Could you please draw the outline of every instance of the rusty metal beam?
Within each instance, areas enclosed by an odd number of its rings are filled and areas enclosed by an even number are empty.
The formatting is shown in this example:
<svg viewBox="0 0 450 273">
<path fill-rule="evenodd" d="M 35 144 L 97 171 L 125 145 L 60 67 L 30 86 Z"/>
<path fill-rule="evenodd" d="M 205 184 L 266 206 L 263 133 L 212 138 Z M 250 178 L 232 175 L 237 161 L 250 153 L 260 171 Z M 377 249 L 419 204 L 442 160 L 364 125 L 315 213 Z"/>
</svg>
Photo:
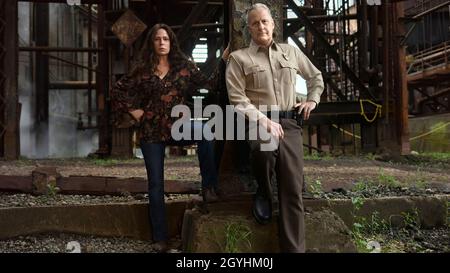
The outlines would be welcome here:
<svg viewBox="0 0 450 273">
<path fill-rule="evenodd" d="M 92 85 L 93 87 L 92 80 L 92 72 L 93 71 L 89 70 L 87 71 L 88 75 L 88 89 L 87 87 L 88 95 L 88 113 L 92 112 L 92 98 L 93 94 L 92 93 L 93 90 Z M 88 10 L 88 47 L 92 48 L 92 7 L 89 3 Z M 88 53 L 88 67 L 92 67 L 92 53 L 90 50 Z M 88 115 L 88 126 L 92 126 L 92 117 Z"/>
<path fill-rule="evenodd" d="M 450 5 L 450 1 L 447 1 L 427 10 L 416 15 L 410 18 L 406 18 L 406 20 L 414 22 L 413 23 L 411 27 L 410 27 L 402 41 L 402 45 L 406 43 L 406 41 L 411 34 L 415 28 L 417 24 L 422 18 L 423 17 L 429 14 L 446 6 L 448 6 Z"/>
<path fill-rule="evenodd" d="M 71 65 L 88 70 L 94 72 L 98 73 L 102 73 L 104 72 L 95 69 L 91 67 L 82 65 L 65 59 L 55 56 L 46 53 L 42 53 L 42 55 L 48 56 L 50 59 L 54 59 Z"/>
<path fill-rule="evenodd" d="M 336 124 L 353 124 L 357 123 L 362 124 L 367 124 L 366 120 L 361 114 L 361 110 L 359 101 L 341 101 L 339 102 L 321 102 L 320 106 L 311 113 L 310 119 L 304 122 L 304 125 L 313 125 Z M 369 104 L 364 106 L 365 114 L 370 117 L 376 114 L 376 108 Z M 380 101 L 376 101 L 376 103 L 381 103 Z"/>
<path fill-rule="evenodd" d="M 348 113 L 361 114 L 361 110 L 360 103 L 359 101 L 340 101 L 338 102 L 321 102 L 320 107 L 316 108 L 312 114 L 316 113 L 317 114 L 326 114 L 345 113 L 350 114 Z M 364 110 L 368 112 L 369 113 L 375 113 L 376 109 L 376 107 L 370 104 L 364 105 Z M 377 100 L 376 99 L 375 103 L 381 103 L 381 101 Z"/>
<path fill-rule="evenodd" d="M 218 37 L 207 36 L 208 33 L 212 33 L 216 31 L 218 29 L 206 28 L 211 30 L 209 32 L 204 29 L 191 28 L 190 33 L 189 31 L 189 36 L 181 46 L 183 51 L 187 53 L 189 55 L 193 50 L 199 38 L 203 37 L 207 37 L 209 41 L 210 40 L 212 39 L 216 40 L 222 37 Z M 205 18 L 218 18 L 222 12 L 220 7 L 216 6 L 212 6 L 212 7 L 207 9 L 202 15 Z"/>
<path fill-rule="evenodd" d="M 36 146 L 36 152 L 39 157 L 47 157 L 49 153 L 49 94 L 48 90 L 49 76 L 49 68 L 48 57 L 42 54 L 42 52 L 36 52 L 35 77 L 36 102 L 35 109 Z M 36 14 L 34 17 L 34 40 L 38 47 L 47 47 L 49 40 L 49 7 L 48 3 L 35 4 Z"/>
<path fill-rule="evenodd" d="M 378 30 L 379 25 L 378 20 L 378 14 L 379 7 L 377 6 L 372 6 L 370 12 L 370 32 L 371 36 L 370 51 L 371 52 L 370 59 L 371 60 L 370 65 L 373 68 L 378 66 L 379 62 L 378 43 L 379 39 Z"/>
<path fill-rule="evenodd" d="M 223 32 L 209 31 L 205 31 L 201 32 L 201 35 L 204 37 L 211 38 L 215 39 L 213 38 L 221 38 L 225 35 L 224 34 Z"/>
<path fill-rule="evenodd" d="M 199 4 L 199 1 L 180 1 L 176 4 L 196 5 Z M 212 1 L 208 1 L 208 3 L 206 4 L 211 5 L 222 6 L 224 5 L 223 1 L 217 1 L 219 2 Z"/>
<path fill-rule="evenodd" d="M 20 153 L 19 136 L 20 106 L 18 102 L 18 85 L 17 81 L 18 69 L 18 54 L 17 49 L 18 41 L 17 28 L 18 12 L 17 1 L 13 0 L 11 1 L 1 1 L 0 6 L 0 158 L 9 159 L 17 159 Z"/>
<path fill-rule="evenodd" d="M 386 126 L 389 122 L 390 117 L 389 114 L 389 102 L 390 96 L 389 96 L 391 76 L 390 75 L 390 66 L 391 68 L 390 61 L 391 61 L 390 54 L 390 50 L 389 50 L 391 43 L 391 26 L 388 19 L 389 17 L 390 3 L 385 3 L 387 4 L 382 5 L 383 23 L 382 21 L 383 47 L 383 61 L 382 59 L 383 69 L 382 73 L 383 77 L 383 106 L 385 113 L 385 120 L 384 122 Z"/>
<path fill-rule="evenodd" d="M 19 47 L 19 51 L 28 51 L 47 52 L 99 52 L 103 50 L 102 48 L 83 48 L 59 47 L 39 46 L 35 46 L 33 47 Z"/>
<path fill-rule="evenodd" d="M 398 2 L 393 5 L 394 18 L 394 33 L 395 33 L 393 50 L 397 50 L 394 64 L 396 69 L 395 75 L 396 83 L 395 81 L 396 88 L 393 90 L 397 92 L 396 97 L 396 106 L 395 112 L 396 118 L 397 136 L 400 155 L 409 154 L 410 150 L 409 133 L 408 104 L 408 96 L 407 75 L 405 58 L 406 60 L 406 46 L 401 46 L 401 40 L 405 33 L 404 24 L 401 19 L 404 17 L 404 7 L 403 2 Z"/>
<path fill-rule="evenodd" d="M 368 18 L 367 5 L 366 1 L 361 1 L 361 4 L 357 6 L 358 10 L 358 52 L 359 74 L 359 78 L 367 78 L 366 70 L 368 66 L 367 58 L 368 46 Z"/>
<path fill-rule="evenodd" d="M 334 21 L 358 19 L 357 14 L 350 14 L 348 15 L 343 15 L 345 16 L 339 15 L 314 15 L 308 16 L 308 20 L 309 18 L 312 22 L 327 21 Z M 298 18 L 284 18 L 282 22 L 287 23 L 302 22 L 302 20 Z"/>
<path fill-rule="evenodd" d="M 208 0 L 200 0 L 198 4 L 194 7 L 189 15 L 186 19 L 181 28 L 177 31 L 177 35 L 179 42 L 180 45 L 182 45 L 186 39 L 187 39 L 191 29 L 192 24 L 197 21 L 201 14 L 207 6 Z"/>
<path fill-rule="evenodd" d="M 322 73 L 324 81 L 331 87 L 336 94 L 342 101 L 346 101 L 347 99 L 342 92 L 338 87 L 324 67 L 320 66 L 318 61 L 317 60 L 314 55 L 310 54 L 307 50 L 295 35 L 294 33 L 296 28 L 292 25 L 284 29 L 286 37 L 284 38 L 291 37 L 294 42 L 299 48 L 311 61 Z"/>
<path fill-rule="evenodd" d="M 42 3 L 55 3 L 68 4 L 68 0 L 20 0 L 17 2 L 25 2 Z M 101 0 L 81 0 L 81 4 L 99 4 L 103 1 Z"/>
<path fill-rule="evenodd" d="M 102 114 L 96 118 L 99 129 L 99 148 L 96 153 L 101 156 L 109 155 L 110 151 L 110 138 L 109 115 L 109 109 L 107 101 L 109 100 L 108 86 L 108 41 L 104 39 L 106 29 L 106 25 L 104 13 L 108 8 L 108 0 L 103 0 L 101 5 L 97 7 L 98 12 L 97 31 L 97 43 L 99 48 L 103 48 L 106 49 L 98 53 L 98 67 L 96 73 L 97 106 L 98 108 L 98 112 Z"/>
<path fill-rule="evenodd" d="M 6 35 L 5 31 L 6 27 L 6 1 L 1 1 L 0 4 L 0 158 L 3 158 L 5 154 L 5 143 L 6 121 L 6 86 L 7 77 L 6 72 L 6 55 L 7 51 L 6 44 Z"/>
<path fill-rule="evenodd" d="M 443 95 L 448 93 L 450 90 L 445 90 L 445 92 L 441 92 L 436 94 L 431 95 L 427 94 L 428 93 L 424 91 L 419 88 L 414 88 L 414 90 L 420 93 L 427 98 L 425 99 L 423 99 L 417 103 L 421 103 L 428 100 L 432 100 L 432 101 L 448 110 L 450 110 L 450 108 L 449 106 L 442 103 L 436 98 L 439 97 Z"/>
<path fill-rule="evenodd" d="M 87 81 L 58 81 L 60 82 L 55 81 L 54 82 L 50 82 L 48 86 L 49 89 L 77 89 L 88 89 L 89 85 Z M 95 85 L 95 82 L 91 82 L 91 85 Z"/>
<path fill-rule="evenodd" d="M 304 12 L 300 10 L 293 0 L 287 0 L 288 5 L 292 10 L 298 17 L 308 30 L 316 38 L 317 42 L 323 46 L 327 54 L 338 64 L 342 64 L 342 68 L 343 72 L 347 75 L 350 80 L 361 92 L 361 94 L 365 94 L 372 99 L 375 99 L 375 97 L 358 77 L 354 72 L 348 65 L 347 63 L 343 61 L 341 57 L 333 48 L 318 30 Z"/>
<path fill-rule="evenodd" d="M 448 1 L 434 7 L 427 10 L 416 15 L 411 18 L 414 20 L 416 20 L 423 17 L 424 16 L 428 15 L 428 14 L 440 9 L 446 6 L 448 6 L 450 5 L 450 1 Z"/>
</svg>

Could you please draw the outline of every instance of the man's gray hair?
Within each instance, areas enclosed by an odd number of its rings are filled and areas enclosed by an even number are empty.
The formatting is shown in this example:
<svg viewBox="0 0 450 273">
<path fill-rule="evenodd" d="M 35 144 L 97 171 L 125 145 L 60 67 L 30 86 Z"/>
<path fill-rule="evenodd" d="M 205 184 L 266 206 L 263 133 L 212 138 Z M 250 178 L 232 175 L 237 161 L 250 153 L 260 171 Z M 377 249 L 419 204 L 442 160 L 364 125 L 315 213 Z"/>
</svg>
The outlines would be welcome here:
<svg viewBox="0 0 450 273">
<path fill-rule="evenodd" d="M 271 18 L 273 18 L 270 10 L 268 6 L 262 3 L 256 3 L 254 4 L 246 10 L 246 22 L 248 26 L 248 17 L 250 12 L 257 9 L 265 9 L 267 11 Z"/>
</svg>

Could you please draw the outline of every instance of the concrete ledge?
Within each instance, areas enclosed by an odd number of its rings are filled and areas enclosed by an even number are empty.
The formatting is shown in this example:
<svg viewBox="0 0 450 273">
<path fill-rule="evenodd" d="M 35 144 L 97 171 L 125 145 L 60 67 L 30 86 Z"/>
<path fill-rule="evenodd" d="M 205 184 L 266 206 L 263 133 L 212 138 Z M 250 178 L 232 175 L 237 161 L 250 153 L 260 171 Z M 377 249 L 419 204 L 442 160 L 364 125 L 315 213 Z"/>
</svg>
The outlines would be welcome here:
<svg viewBox="0 0 450 273">
<path fill-rule="evenodd" d="M 128 237 L 145 240 L 151 239 L 151 230 L 148 219 L 148 205 L 142 203 L 118 204 L 87 205 L 71 206 L 37 207 L 25 208 L 0 208 L 0 239 L 10 238 L 21 235 L 48 232 L 58 232 L 84 234 L 100 236 L 107 236 Z M 168 202 L 167 206 L 169 233 L 170 238 L 181 234 L 181 230 L 183 217 L 186 207 L 186 202 Z"/>
<path fill-rule="evenodd" d="M 278 229 L 277 217 L 274 217 L 273 221 L 266 225 L 261 225 L 256 222 L 251 215 L 242 211 L 226 210 L 212 210 L 207 214 L 203 214 L 194 209 L 186 211 L 183 224 L 183 231 L 182 235 L 183 249 L 186 252 L 201 253 L 221 253 L 228 252 L 251 253 L 272 253 L 279 252 Z M 336 214 L 329 210 L 322 210 L 305 214 L 306 242 L 306 252 L 347 253 L 352 253 L 357 252 L 356 247 L 351 238 L 350 231 L 341 219 Z"/>
<path fill-rule="evenodd" d="M 415 197 L 390 197 L 371 199 L 366 199 L 363 205 L 356 215 L 369 218 L 374 212 L 378 212 L 380 218 L 386 220 L 394 227 L 399 227 L 403 226 L 403 213 L 413 213 L 417 210 L 421 227 L 426 229 L 436 227 L 441 227 L 447 225 L 448 209 L 448 204 L 450 201 L 450 195 L 437 195 L 439 196 Z M 307 210 L 312 210 L 329 209 L 338 214 L 349 228 L 354 223 L 352 213 L 354 207 L 351 200 L 345 199 L 339 200 L 305 200 L 305 206 Z"/>
<path fill-rule="evenodd" d="M 147 240 L 152 236 L 148 221 L 148 205 L 144 203 L 119 203 L 113 204 L 66 206 L 19 208 L 0 208 L 0 240 L 20 235 L 45 232 L 62 232 L 88 234 L 103 236 L 121 236 Z M 399 215 L 403 212 L 412 212 L 416 207 L 423 228 L 428 228 L 444 226 L 447 222 L 448 211 L 447 211 L 450 195 L 429 197 L 400 197 L 373 199 L 368 199 L 362 208 L 361 213 L 368 216 L 375 211 L 380 212 L 380 217 L 389 220 L 391 215 Z M 315 212 L 325 210 L 330 210 L 340 217 L 347 226 L 351 226 L 353 222 L 351 212 L 353 207 L 350 200 L 305 200 L 305 210 Z M 231 212 L 236 215 L 251 219 L 251 210 L 252 202 L 250 196 L 244 196 L 233 200 L 229 200 L 209 205 L 207 210 L 227 213 Z M 180 235 L 182 231 L 183 219 L 186 208 L 192 208 L 191 202 L 167 202 L 170 236 Z"/>
<path fill-rule="evenodd" d="M 399 197 L 387 197 L 371 199 L 363 199 L 365 200 L 363 205 L 357 214 L 359 216 L 370 217 L 374 212 L 378 212 L 380 218 L 391 222 L 392 226 L 397 227 L 403 224 L 398 218 L 402 216 L 402 213 L 413 213 L 416 208 L 417 210 L 421 226 L 424 229 L 436 227 L 441 227 L 447 224 L 448 209 L 450 201 L 450 195 L 437 195 L 433 196 L 423 196 L 411 197 L 407 196 Z M 304 199 L 305 211 L 331 210 L 339 216 L 349 228 L 354 223 L 352 214 L 354 207 L 350 199 L 335 199 L 331 200 L 319 199 Z M 252 198 L 250 195 L 242 196 L 230 197 L 227 203 L 218 203 L 213 206 L 222 206 L 222 210 L 231 207 L 237 211 L 246 211 L 250 213 L 252 206 Z"/>
<path fill-rule="evenodd" d="M 236 199 L 226 202 L 209 205 L 209 214 L 203 214 L 194 209 L 186 211 L 183 226 L 182 238 L 184 251 L 197 253 L 230 251 L 230 245 L 238 252 L 279 252 L 277 215 L 269 225 L 258 225 L 251 215 L 252 200 L 247 196 L 241 196 Z M 354 209 L 351 200 L 304 200 L 306 212 L 305 216 L 306 236 L 306 252 L 358 252 L 351 238 L 348 227 L 352 227 L 354 221 L 352 213 Z M 422 228 L 429 228 L 442 226 L 446 224 L 448 214 L 447 205 L 450 200 L 450 195 L 429 197 L 397 197 L 373 199 L 366 199 L 362 208 L 358 211 L 357 216 L 365 216 L 368 220 L 374 212 L 378 212 L 379 217 L 386 220 L 391 226 L 396 227 L 404 225 L 404 213 L 418 212 L 418 217 Z M 238 242 L 229 239 L 239 237 L 239 231 L 236 235 L 236 229 L 241 229 L 240 234 L 247 234 L 246 239 L 242 239 Z"/>
</svg>

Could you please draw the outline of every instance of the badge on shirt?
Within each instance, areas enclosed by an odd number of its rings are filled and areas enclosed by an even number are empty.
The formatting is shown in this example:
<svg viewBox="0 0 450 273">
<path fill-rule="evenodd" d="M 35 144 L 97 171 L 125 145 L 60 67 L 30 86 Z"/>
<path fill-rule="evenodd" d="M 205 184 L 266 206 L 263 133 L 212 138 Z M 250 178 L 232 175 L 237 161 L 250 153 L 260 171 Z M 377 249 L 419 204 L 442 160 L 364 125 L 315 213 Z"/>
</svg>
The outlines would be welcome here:
<svg viewBox="0 0 450 273">
<path fill-rule="evenodd" d="M 286 61 L 289 61 L 289 59 L 286 53 L 282 53 L 282 55 Z"/>
</svg>

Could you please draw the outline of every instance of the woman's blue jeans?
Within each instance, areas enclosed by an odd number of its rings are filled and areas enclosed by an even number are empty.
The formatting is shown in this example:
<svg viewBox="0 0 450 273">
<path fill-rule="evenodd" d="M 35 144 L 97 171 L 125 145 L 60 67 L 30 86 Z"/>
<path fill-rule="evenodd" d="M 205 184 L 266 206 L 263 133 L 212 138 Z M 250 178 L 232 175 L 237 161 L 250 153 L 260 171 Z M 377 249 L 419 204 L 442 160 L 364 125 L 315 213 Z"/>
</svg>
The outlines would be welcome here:
<svg viewBox="0 0 450 273">
<path fill-rule="evenodd" d="M 168 241 L 168 228 L 166 210 L 164 198 L 164 165 L 165 149 L 166 145 L 171 145 L 182 146 L 191 145 L 196 143 L 198 148 L 197 151 L 199 161 L 202 180 L 202 187 L 209 188 L 217 186 L 218 178 L 214 153 L 214 141 L 202 140 L 184 140 L 180 141 L 162 142 L 155 143 L 141 142 L 140 146 L 143 154 L 148 178 L 149 206 L 149 217 L 151 221 L 154 241 Z"/>
</svg>

